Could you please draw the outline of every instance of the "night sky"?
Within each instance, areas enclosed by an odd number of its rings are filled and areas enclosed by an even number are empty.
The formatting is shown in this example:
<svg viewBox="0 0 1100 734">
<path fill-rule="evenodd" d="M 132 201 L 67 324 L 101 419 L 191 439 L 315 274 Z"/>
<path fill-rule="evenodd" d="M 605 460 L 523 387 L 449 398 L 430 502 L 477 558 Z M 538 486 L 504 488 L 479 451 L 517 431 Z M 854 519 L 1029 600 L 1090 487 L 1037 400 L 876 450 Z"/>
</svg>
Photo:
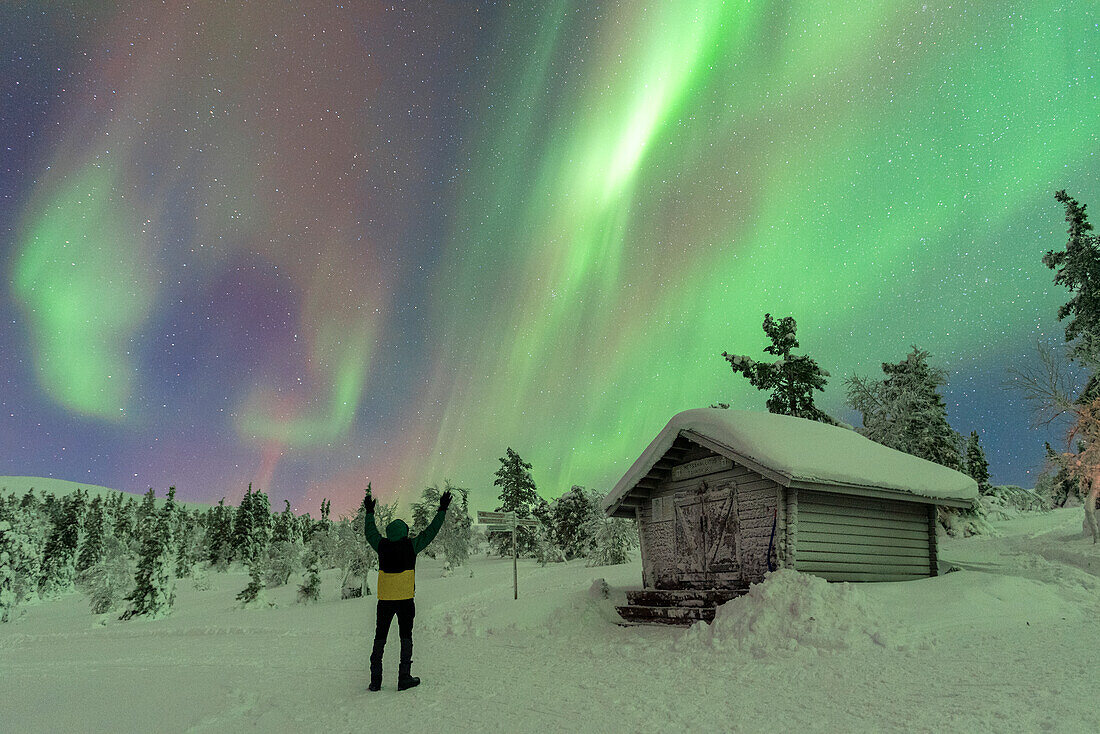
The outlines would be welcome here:
<svg viewBox="0 0 1100 734">
<path fill-rule="evenodd" d="M 495 507 L 492 473 L 509 445 L 532 464 L 541 495 L 555 498 L 575 482 L 607 492 L 674 412 L 722 401 L 763 411 L 765 397 L 731 372 L 722 350 L 763 358 L 763 314 L 796 317 L 801 348 L 832 373 L 819 405 L 851 423 L 842 381 L 853 374 L 877 377 L 916 343 L 950 374 L 945 394 L 956 431 L 980 431 L 995 483 L 1035 484 L 1046 438 L 1019 394 L 1003 389 L 1007 367 L 1034 363 L 1036 341 L 1057 346 L 1064 336 L 1055 309 L 1069 298 L 1040 257 L 1067 241 L 1058 188 L 1099 211 L 1100 11 L 1091 0 L 996 2 L 798 2 L 538 3 L 112 2 L 0 3 L 0 474 L 49 476 L 137 491 L 174 485 L 185 501 L 238 500 L 248 482 L 315 515 L 324 496 L 338 513 L 359 502 L 368 479 L 381 497 L 405 499 L 446 478 L 472 489 L 475 509 Z"/>
</svg>

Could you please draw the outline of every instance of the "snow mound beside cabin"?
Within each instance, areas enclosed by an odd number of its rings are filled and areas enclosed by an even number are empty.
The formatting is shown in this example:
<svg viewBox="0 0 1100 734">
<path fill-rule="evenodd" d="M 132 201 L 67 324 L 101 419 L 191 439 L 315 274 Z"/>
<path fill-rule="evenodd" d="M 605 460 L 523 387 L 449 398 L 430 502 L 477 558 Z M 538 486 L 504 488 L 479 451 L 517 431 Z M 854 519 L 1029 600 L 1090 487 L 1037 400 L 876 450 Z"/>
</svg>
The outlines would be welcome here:
<svg viewBox="0 0 1100 734">
<path fill-rule="evenodd" d="M 871 600 L 857 585 L 846 583 L 830 583 L 819 577 L 787 569 L 782 569 L 768 574 L 763 582 L 751 586 L 748 593 L 718 607 L 714 621 L 708 626 L 705 622 L 695 623 L 675 644 L 676 649 L 683 651 L 710 650 L 723 652 L 738 650 L 749 653 L 758 658 L 768 657 L 802 648 L 824 651 L 845 650 L 862 646 L 894 647 L 891 641 L 898 631 L 883 621 L 886 617 L 881 604 Z"/>
</svg>

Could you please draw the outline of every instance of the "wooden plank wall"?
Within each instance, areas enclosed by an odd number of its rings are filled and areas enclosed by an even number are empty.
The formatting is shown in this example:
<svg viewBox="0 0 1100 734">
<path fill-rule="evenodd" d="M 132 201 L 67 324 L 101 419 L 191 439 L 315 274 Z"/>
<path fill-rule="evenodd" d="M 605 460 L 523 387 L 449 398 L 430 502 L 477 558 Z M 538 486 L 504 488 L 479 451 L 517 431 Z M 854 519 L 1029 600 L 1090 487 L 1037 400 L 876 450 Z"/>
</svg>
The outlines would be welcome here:
<svg viewBox="0 0 1100 734">
<path fill-rule="evenodd" d="M 834 581 L 884 581 L 905 580 L 929 576 L 932 563 L 929 535 L 928 505 L 920 503 L 867 498 L 848 495 L 799 490 L 797 494 L 798 525 L 795 540 L 795 568 Z"/>
<path fill-rule="evenodd" d="M 777 483 L 735 463 L 732 470 L 675 482 L 664 482 L 652 493 L 651 501 L 644 504 L 638 513 L 644 585 L 654 588 L 680 588 L 680 583 L 674 577 L 672 570 L 676 561 L 675 532 L 673 521 L 655 522 L 652 515 L 652 498 L 661 497 L 685 498 L 696 492 L 701 481 L 706 481 L 710 492 L 727 490 L 736 486 L 738 493 L 738 516 L 743 566 L 740 583 L 754 583 L 762 579 L 768 568 L 767 553 L 774 520 L 776 521 L 775 542 L 772 552 L 773 564 L 778 564 L 779 558 L 787 552 L 785 511 L 780 500 L 783 490 Z"/>
</svg>

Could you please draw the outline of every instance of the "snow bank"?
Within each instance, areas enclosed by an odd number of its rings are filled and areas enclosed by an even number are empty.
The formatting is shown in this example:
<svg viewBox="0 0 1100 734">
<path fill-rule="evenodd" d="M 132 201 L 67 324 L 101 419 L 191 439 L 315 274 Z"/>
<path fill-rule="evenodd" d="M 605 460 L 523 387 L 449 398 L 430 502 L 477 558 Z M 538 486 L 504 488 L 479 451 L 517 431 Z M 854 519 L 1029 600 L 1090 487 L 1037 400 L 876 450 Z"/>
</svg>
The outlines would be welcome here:
<svg viewBox="0 0 1100 734">
<path fill-rule="evenodd" d="M 848 583 L 830 583 L 818 577 L 785 568 L 768 574 L 763 582 L 751 586 L 749 592 L 720 606 L 712 624 L 696 623 L 673 645 L 680 652 L 741 650 L 761 659 L 805 647 L 819 651 L 846 650 L 861 646 L 890 646 L 896 630 L 885 623 L 886 616 L 881 605 L 871 601 L 858 586 Z"/>
</svg>

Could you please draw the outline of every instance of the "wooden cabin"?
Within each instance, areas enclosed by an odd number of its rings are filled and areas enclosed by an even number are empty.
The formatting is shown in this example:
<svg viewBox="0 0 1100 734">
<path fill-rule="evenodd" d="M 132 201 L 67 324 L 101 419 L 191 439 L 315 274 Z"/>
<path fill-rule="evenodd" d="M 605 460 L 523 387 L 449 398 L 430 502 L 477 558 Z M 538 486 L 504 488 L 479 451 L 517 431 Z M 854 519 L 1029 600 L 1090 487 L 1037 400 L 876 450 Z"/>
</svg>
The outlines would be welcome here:
<svg viewBox="0 0 1100 734">
<path fill-rule="evenodd" d="M 744 592 L 770 570 L 789 567 L 835 581 L 900 581 L 937 575 L 936 506 L 970 507 L 978 498 L 977 484 L 967 475 L 874 442 L 849 429 L 784 415 L 708 408 L 677 413 L 606 497 L 603 509 L 608 516 L 637 518 L 640 536 L 643 589 L 627 593 L 630 604 L 618 609 L 627 622 L 689 623 L 698 619 L 712 620 L 716 606 Z"/>
</svg>

